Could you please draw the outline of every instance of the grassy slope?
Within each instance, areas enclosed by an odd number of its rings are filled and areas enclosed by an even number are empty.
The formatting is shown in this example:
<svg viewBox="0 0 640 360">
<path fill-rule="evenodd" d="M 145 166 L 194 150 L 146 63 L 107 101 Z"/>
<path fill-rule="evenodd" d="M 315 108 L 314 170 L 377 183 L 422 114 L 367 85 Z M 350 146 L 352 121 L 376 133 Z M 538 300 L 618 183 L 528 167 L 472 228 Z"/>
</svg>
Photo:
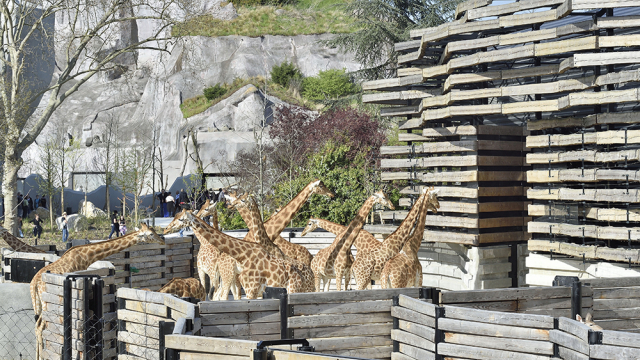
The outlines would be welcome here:
<svg viewBox="0 0 640 360">
<path fill-rule="evenodd" d="M 211 15 L 202 16 L 173 27 L 173 34 L 177 36 L 209 36 L 209 37 L 234 35 L 254 37 L 265 35 L 280 35 L 289 36 L 328 33 L 344 33 L 354 31 L 353 19 L 347 16 L 335 5 L 340 2 L 333 0 L 316 1 L 312 0 L 303 0 L 295 5 L 287 5 L 279 7 L 270 6 L 248 7 L 239 7 L 238 12 L 238 17 L 230 21 L 215 20 Z"/>
</svg>

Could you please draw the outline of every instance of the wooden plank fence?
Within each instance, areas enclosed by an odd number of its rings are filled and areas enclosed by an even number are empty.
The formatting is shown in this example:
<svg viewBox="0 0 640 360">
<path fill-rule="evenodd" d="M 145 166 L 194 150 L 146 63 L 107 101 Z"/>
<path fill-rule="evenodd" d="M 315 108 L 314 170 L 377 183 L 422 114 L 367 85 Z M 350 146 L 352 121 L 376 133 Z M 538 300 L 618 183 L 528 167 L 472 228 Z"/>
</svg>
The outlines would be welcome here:
<svg viewBox="0 0 640 360">
<path fill-rule="evenodd" d="M 118 341 L 119 345 L 118 356 L 131 360 L 159 360 L 160 340 L 162 332 L 161 322 L 175 322 L 176 327 L 185 328 L 185 333 L 192 334 L 198 333 L 200 329 L 200 320 L 198 316 L 197 305 L 177 298 L 173 295 L 148 291 L 124 288 L 117 289 L 118 305 L 117 319 L 118 323 Z"/>
<path fill-rule="evenodd" d="M 272 340 L 281 338 L 280 300 L 276 299 L 264 299 L 262 300 L 243 300 L 207 302 L 199 302 L 199 309 L 202 325 L 201 335 L 206 337 L 227 338 L 250 340 Z"/>
<path fill-rule="evenodd" d="M 615 330 L 640 332 L 640 277 L 632 277 L 633 278 L 598 279 L 582 280 L 583 286 L 591 287 L 593 290 L 593 303 L 592 310 L 594 321 L 596 324 L 607 330 Z"/>
<path fill-rule="evenodd" d="M 44 348 L 43 353 L 44 359 L 55 360 L 63 359 L 64 339 L 68 339 L 71 356 L 76 359 L 85 356 L 89 359 L 97 357 L 100 351 L 100 359 L 111 359 L 117 357 L 116 341 L 116 317 L 114 277 L 113 270 L 103 268 L 59 275 L 47 273 L 42 275 L 45 283 L 45 291 L 42 296 L 43 304 L 42 316 L 46 324 L 43 333 Z M 65 298 L 65 280 L 69 277 L 73 278 L 70 282 L 70 312 L 65 320 L 64 306 Z M 96 289 L 99 285 L 102 299 L 95 299 Z M 96 338 L 101 339 L 101 344 L 95 344 L 92 339 Z M 93 308 L 88 308 L 90 300 L 93 300 Z"/>
<path fill-rule="evenodd" d="M 637 359 L 640 354 L 640 334 L 611 331 L 596 331 L 583 323 L 567 318 L 532 314 L 508 313 L 453 306 L 437 306 L 401 295 L 395 300 L 394 309 L 393 351 L 392 360 L 424 360 L 440 358 L 451 359 L 517 359 L 532 360 L 555 359 L 578 360 L 601 359 Z"/>
</svg>

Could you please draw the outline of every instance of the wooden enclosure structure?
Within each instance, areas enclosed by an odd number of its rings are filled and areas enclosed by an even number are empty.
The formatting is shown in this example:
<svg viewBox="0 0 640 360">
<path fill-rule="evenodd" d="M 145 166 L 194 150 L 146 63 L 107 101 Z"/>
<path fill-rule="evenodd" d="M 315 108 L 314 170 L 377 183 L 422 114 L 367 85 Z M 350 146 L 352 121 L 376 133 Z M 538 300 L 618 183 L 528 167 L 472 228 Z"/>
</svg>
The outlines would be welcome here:
<svg viewBox="0 0 640 360">
<path fill-rule="evenodd" d="M 399 140 L 408 144 L 383 148 L 382 153 L 390 157 L 381 161 L 383 180 L 408 180 L 410 184 L 403 192 L 413 194 L 417 186 L 434 184 L 442 188 L 441 215 L 429 217 L 424 241 L 453 242 L 477 245 L 495 242 L 527 240 L 530 233 L 529 250 L 603 261 L 639 263 L 640 219 L 640 119 L 636 110 L 639 102 L 640 62 L 640 10 L 638 1 L 546 0 L 524 0 L 493 5 L 491 0 L 469 0 L 458 5 L 454 20 L 436 27 L 410 31 L 412 40 L 397 44 L 399 70 L 396 78 L 365 82 L 363 102 L 391 105 L 381 109 L 382 115 L 407 117 L 400 124 Z M 532 285 L 542 283 L 531 275 Z"/>
</svg>

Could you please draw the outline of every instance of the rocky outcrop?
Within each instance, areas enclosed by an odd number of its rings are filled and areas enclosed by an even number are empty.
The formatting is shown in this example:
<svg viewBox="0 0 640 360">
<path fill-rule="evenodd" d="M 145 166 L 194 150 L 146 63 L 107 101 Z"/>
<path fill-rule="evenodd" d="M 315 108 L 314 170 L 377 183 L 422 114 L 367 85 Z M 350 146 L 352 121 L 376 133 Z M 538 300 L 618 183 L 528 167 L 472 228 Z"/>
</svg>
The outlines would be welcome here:
<svg viewBox="0 0 640 360">
<path fill-rule="evenodd" d="M 257 76 L 268 76 L 273 66 L 288 60 L 297 65 L 305 76 L 314 76 L 321 70 L 336 69 L 357 70 L 359 66 L 350 55 L 321 45 L 319 41 L 330 39 L 331 34 L 297 36 L 266 36 L 255 38 L 238 36 L 216 37 L 189 37 L 177 40 L 170 54 L 141 52 L 137 57 L 137 64 L 122 74 L 101 74 L 85 84 L 55 112 L 48 126 L 36 142 L 42 144 L 54 128 L 65 128 L 74 137 L 82 140 L 84 157 L 75 171 L 99 171 L 95 164 L 109 129 L 115 122 L 120 144 L 132 144 L 151 140 L 154 126 L 157 130 L 157 144 L 162 150 L 164 169 L 170 183 L 179 176 L 184 158 L 184 142 L 188 131 L 194 128 L 198 133 L 197 137 L 203 162 L 207 165 L 213 161 L 232 160 L 238 151 L 254 145 L 253 131 L 255 124 L 270 116 L 273 105 L 280 101 L 251 86 L 246 86 L 228 98 L 202 113 L 188 119 L 184 119 L 179 105 L 186 99 L 201 94 L 204 88 L 219 83 L 230 83 L 236 78 L 247 78 Z M 23 156 L 26 164 L 35 164 L 40 155 L 38 145 L 34 144 Z M 35 167 L 22 166 L 21 175 L 25 176 L 33 172 Z M 191 173 L 196 166 L 188 159 L 185 174 Z"/>
<path fill-rule="evenodd" d="M 103 210 L 96 208 L 94 204 L 88 200 L 85 204 L 85 200 L 81 200 L 78 205 L 79 213 L 81 215 L 89 219 L 95 218 L 98 217 L 107 217 L 107 215 Z"/>
<path fill-rule="evenodd" d="M 86 230 L 88 226 L 87 218 L 79 214 L 73 214 L 71 215 L 67 215 L 67 222 L 68 230 L 75 232 Z M 56 218 L 56 222 L 58 230 L 62 230 L 63 225 L 62 222 L 62 217 Z"/>
</svg>

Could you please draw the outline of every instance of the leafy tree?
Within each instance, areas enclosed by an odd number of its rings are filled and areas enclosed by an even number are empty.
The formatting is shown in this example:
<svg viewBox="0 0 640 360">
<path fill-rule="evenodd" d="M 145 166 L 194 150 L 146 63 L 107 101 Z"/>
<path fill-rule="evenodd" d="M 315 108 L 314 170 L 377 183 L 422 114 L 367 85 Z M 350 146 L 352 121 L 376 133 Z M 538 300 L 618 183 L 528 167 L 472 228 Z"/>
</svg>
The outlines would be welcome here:
<svg viewBox="0 0 640 360">
<path fill-rule="evenodd" d="M 218 217 L 218 221 L 220 229 L 227 230 L 242 229 L 246 229 L 247 226 L 240 214 L 236 209 L 232 208 L 227 208 L 221 201 L 217 205 Z"/>
<path fill-rule="evenodd" d="M 289 86 L 291 79 L 302 79 L 302 74 L 298 68 L 292 63 L 287 62 L 283 62 L 281 65 L 273 67 L 270 73 L 271 79 L 274 83 L 278 84 L 285 88 Z"/>
<path fill-rule="evenodd" d="M 367 160 L 364 152 L 360 152 L 353 159 L 349 155 L 351 148 L 348 144 L 330 141 L 323 145 L 320 151 L 310 156 L 308 163 L 304 172 L 293 181 L 296 192 L 301 191 L 307 183 L 317 178 L 322 180 L 326 186 L 336 193 L 336 197 L 332 199 L 314 195 L 309 200 L 298 213 L 293 221 L 294 225 L 303 226 L 309 217 L 316 217 L 342 224 L 346 224 L 352 220 L 363 203 L 373 190 L 370 174 L 370 165 Z M 288 184 L 280 183 L 276 185 L 274 196 L 274 203 L 279 206 L 287 203 Z"/>
<path fill-rule="evenodd" d="M 320 71 L 318 76 L 304 78 L 302 85 L 302 95 L 305 99 L 318 101 L 322 100 L 333 99 L 352 94 L 358 91 L 357 87 L 350 79 L 344 70 L 331 69 L 326 71 Z"/>
<path fill-rule="evenodd" d="M 397 65 L 397 54 L 394 50 L 394 43 L 410 40 L 409 31 L 413 29 L 433 27 L 451 20 L 456 6 L 462 0 L 354 0 L 344 3 L 343 8 L 346 14 L 351 14 L 360 30 L 350 33 L 340 34 L 325 43 L 330 46 L 337 47 L 346 52 L 354 54 L 355 58 L 364 68 L 357 73 L 358 77 L 371 80 L 381 78 L 387 78 L 395 76 Z"/>
</svg>

